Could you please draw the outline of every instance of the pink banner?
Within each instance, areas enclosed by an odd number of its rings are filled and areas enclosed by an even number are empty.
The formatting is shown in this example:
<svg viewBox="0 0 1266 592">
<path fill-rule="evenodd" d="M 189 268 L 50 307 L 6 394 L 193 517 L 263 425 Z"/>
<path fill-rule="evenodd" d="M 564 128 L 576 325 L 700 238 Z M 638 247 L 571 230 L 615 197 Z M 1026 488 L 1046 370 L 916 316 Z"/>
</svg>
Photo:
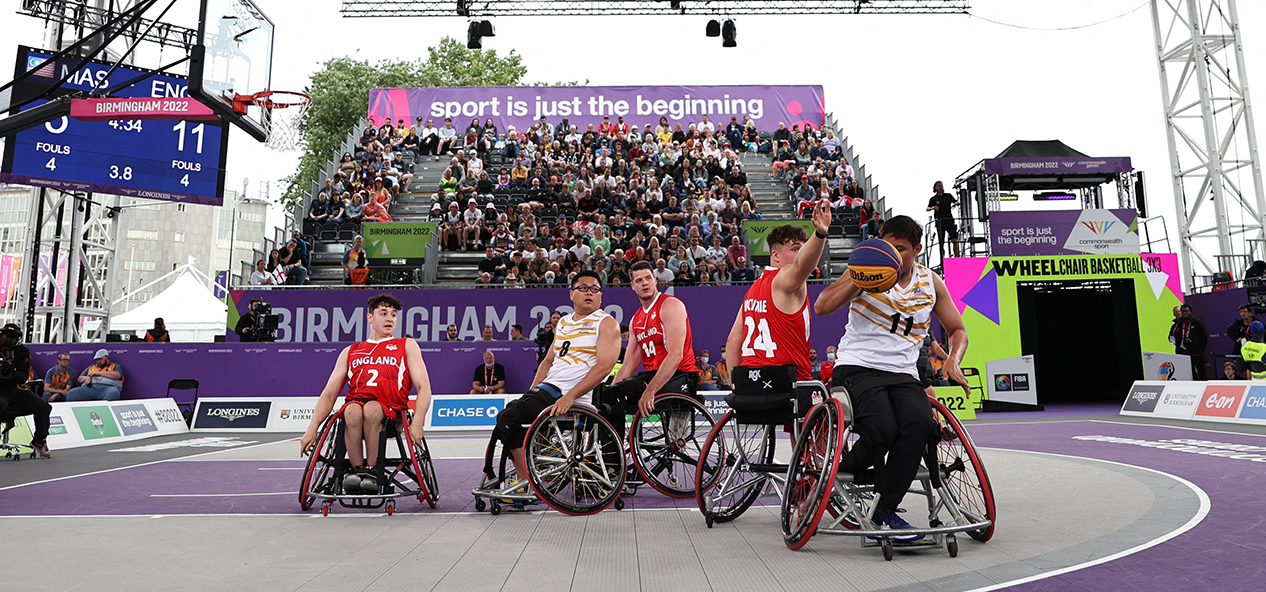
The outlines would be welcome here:
<svg viewBox="0 0 1266 592">
<path fill-rule="evenodd" d="M 194 99 L 186 98 L 107 98 L 105 99 L 73 99 L 71 103 L 71 117 L 81 120 L 93 121 L 102 120 L 139 120 L 162 119 L 195 120 L 214 120 L 217 116 L 214 111 Z"/>
<path fill-rule="evenodd" d="M 21 276 L 22 260 L 22 256 L 12 256 L 10 276 L 10 287 L 8 297 L 4 302 L 10 302 L 16 299 L 21 292 L 16 285 L 20 280 Z"/>
<path fill-rule="evenodd" d="M 0 257 L 0 302 L 8 302 L 10 294 L 10 287 L 13 280 L 12 273 L 13 268 L 12 264 L 13 256 L 9 255 L 4 255 Z"/>
</svg>

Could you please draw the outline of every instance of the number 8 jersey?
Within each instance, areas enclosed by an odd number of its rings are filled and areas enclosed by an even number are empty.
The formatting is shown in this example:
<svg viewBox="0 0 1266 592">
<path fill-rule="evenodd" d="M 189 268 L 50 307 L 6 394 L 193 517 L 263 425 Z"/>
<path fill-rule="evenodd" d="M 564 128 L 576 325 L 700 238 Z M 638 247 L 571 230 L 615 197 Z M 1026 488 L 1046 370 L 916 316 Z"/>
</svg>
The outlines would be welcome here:
<svg viewBox="0 0 1266 592">
<path fill-rule="evenodd" d="M 766 267 L 762 275 L 747 291 L 742 306 L 742 338 L 741 346 L 742 366 L 750 368 L 791 365 L 797 366 L 797 380 L 813 380 L 808 352 L 811 323 L 808 295 L 797 312 L 789 314 L 777 309 L 773 301 L 772 284 L 780 269 Z"/>
<path fill-rule="evenodd" d="M 836 365 L 852 365 L 890 372 L 908 374 L 919 379 L 916 364 L 920 345 L 929 331 L 930 319 L 936 300 L 934 274 L 928 268 L 915 264 L 911 283 L 903 289 L 899 284 L 883 294 L 863 292 L 850 303 L 846 331 L 839 341 Z"/>
</svg>

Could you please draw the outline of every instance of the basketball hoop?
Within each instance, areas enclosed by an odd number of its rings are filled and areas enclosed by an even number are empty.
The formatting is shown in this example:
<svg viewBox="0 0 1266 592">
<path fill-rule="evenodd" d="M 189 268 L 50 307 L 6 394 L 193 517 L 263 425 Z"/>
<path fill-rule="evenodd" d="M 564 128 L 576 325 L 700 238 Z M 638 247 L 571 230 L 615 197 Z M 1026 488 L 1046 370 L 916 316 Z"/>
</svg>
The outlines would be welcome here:
<svg viewBox="0 0 1266 592">
<path fill-rule="evenodd" d="M 311 97 L 304 93 L 288 91 L 266 91 L 249 95 L 237 95 L 234 99 L 234 112 L 245 116 L 249 106 L 254 105 L 268 112 L 262 119 L 267 136 L 264 144 L 274 150 L 291 151 L 296 149 L 298 141 L 297 124 L 306 112 L 311 102 Z"/>
</svg>

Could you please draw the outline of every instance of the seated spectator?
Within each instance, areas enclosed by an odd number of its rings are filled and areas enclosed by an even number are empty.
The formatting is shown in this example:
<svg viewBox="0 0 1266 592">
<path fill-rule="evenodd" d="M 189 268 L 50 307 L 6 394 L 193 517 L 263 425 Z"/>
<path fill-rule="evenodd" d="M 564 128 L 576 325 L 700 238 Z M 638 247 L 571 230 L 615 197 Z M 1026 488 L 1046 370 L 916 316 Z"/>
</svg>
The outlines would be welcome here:
<svg viewBox="0 0 1266 592">
<path fill-rule="evenodd" d="M 121 389 L 123 382 L 122 367 L 116 363 L 110 361 L 108 350 L 101 348 L 94 354 L 95 364 L 84 370 L 77 379 L 81 385 L 71 389 L 65 397 L 67 402 L 97 400 L 118 401 L 121 397 Z"/>
<path fill-rule="evenodd" d="M 43 397 L 45 401 L 52 402 L 64 401 L 71 387 L 71 383 L 74 373 L 70 366 L 70 354 L 63 353 L 58 355 L 58 362 L 56 366 L 49 368 L 44 377 Z"/>
<path fill-rule="evenodd" d="M 459 334 L 456 325 L 452 324 L 449 324 L 446 329 L 446 334 L 445 338 L 440 341 L 449 342 L 459 342 L 463 340 L 458 337 Z"/>
<path fill-rule="evenodd" d="M 362 220 L 365 222 L 391 222 L 392 218 L 383 205 L 372 199 L 366 202 L 362 210 Z"/>
<path fill-rule="evenodd" d="M 362 222 L 363 218 L 364 203 L 360 194 L 351 195 L 344 193 L 344 200 L 350 200 L 344 211 L 344 220 L 348 222 L 353 222 L 358 224 Z"/>
<path fill-rule="evenodd" d="M 671 270 L 667 268 L 667 262 L 661 258 L 655 261 L 656 268 L 652 272 L 659 286 L 664 286 L 671 285 L 676 278 L 676 274 Z"/>
<path fill-rule="evenodd" d="M 369 278 L 368 258 L 363 246 L 363 236 L 357 235 L 348 249 L 343 256 L 341 262 L 344 272 L 344 285 L 367 285 Z"/>
<path fill-rule="evenodd" d="M 511 268 L 507 272 L 506 276 L 503 279 L 502 285 L 507 288 L 520 288 L 524 287 L 522 282 L 520 281 L 518 273 L 515 269 Z"/>
<path fill-rule="evenodd" d="M 256 268 L 252 273 L 250 277 L 250 285 L 255 286 L 271 286 L 276 285 L 274 274 L 269 272 L 266 267 L 266 262 L 262 259 L 257 261 Z"/>
<path fill-rule="evenodd" d="M 745 268 L 748 254 L 746 246 L 742 244 L 738 235 L 731 238 L 731 244 L 728 250 L 728 260 L 731 268 L 740 269 Z"/>
<path fill-rule="evenodd" d="M 291 239 L 287 244 L 285 248 L 279 251 L 278 256 L 278 261 L 284 270 L 286 275 L 286 283 L 292 285 L 305 285 L 307 281 L 308 271 L 304 261 L 299 251 L 298 243 L 295 239 Z"/>
<path fill-rule="evenodd" d="M 755 281 L 755 275 L 754 271 L 746 266 L 746 257 L 739 257 L 736 263 L 736 267 L 730 273 L 730 281 L 733 283 L 750 283 Z"/>
<path fill-rule="evenodd" d="M 384 186 L 384 178 L 380 177 L 374 180 L 372 189 L 370 193 L 371 201 L 375 202 L 385 210 L 389 208 L 392 204 L 392 192 Z"/>
<path fill-rule="evenodd" d="M 813 186 L 809 175 L 802 175 L 800 184 L 795 190 L 793 196 L 796 203 L 796 217 L 803 217 L 806 208 L 811 211 L 815 204 L 817 199 L 817 192 Z"/>
<path fill-rule="evenodd" d="M 476 288 L 491 288 L 497 286 L 499 283 L 492 274 L 485 272 L 480 272 L 475 285 Z"/>
<path fill-rule="evenodd" d="M 718 371 L 716 364 L 711 363 L 710 355 L 708 350 L 703 350 L 697 358 L 698 377 L 697 386 L 698 390 L 711 391 L 720 390 Z"/>
<path fill-rule="evenodd" d="M 523 325 L 516 323 L 511 326 L 510 337 L 510 341 L 526 341 L 523 331 Z"/>
<path fill-rule="evenodd" d="M 481 330 L 481 341 L 495 341 L 493 327 L 490 325 L 484 325 Z"/>
<path fill-rule="evenodd" d="M 474 373 L 471 394 L 506 394 L 505 385 L 506 381 L 505 374 L 505 368 L 500 364 L 495 362 L 495 356 L 491 350 L 486 350 L 483 357 L 484 363 L 476 367 Z"/>
<path fill-rule="evenodd" d="M 502 259 L 497 255 L 495 250 L 491 246 L 486 249 L 486 257 L 478 262 L 478 269 L 481 283 L 499 283 L 504 276 L 506 271 L 506 265 Z M 483 279 L 486 274 L 491 278 L 488 282 Z"/>
<path fill-rule="evenodd" d="M 154 327 L 146 331 L 145 340 L 147 342 L 170 342 L 170 337 L 168 332 L 165 328 L 165 324 L 163 318 L 156 318 L 154 321 Z"/>
<path fill-rule="evenodd" d="M 682 270 L 686 270 L 687 275 L 692 276 L 696 275 L 696 265 L 694 259 L 690 258 L 686 251 L 686 247 L 678 247 L 668 261 L 667 266 L 675 275 L 679 275 Z"/>
<path fill-rule="evenodd" d="M 307 218 L 319 224 L 326 222 L 329 218 L 329 215 L 327 194 L 324 191 L 319 193 L 317 199 L 312 201 L 309 206 L 308 211 Z"/>
</svg>

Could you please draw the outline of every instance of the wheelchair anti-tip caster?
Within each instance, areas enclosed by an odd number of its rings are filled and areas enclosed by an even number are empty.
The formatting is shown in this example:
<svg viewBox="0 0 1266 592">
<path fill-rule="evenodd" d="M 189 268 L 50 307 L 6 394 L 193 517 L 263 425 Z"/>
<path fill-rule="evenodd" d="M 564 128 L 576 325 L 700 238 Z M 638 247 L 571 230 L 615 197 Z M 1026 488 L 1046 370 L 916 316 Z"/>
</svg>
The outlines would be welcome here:
<svg viewBox="0 0 1266 592">
<path fill-rule="evenodd" d="M 704 515 L 706 527 L 710 529 L 714 527 L 714 517 L 711 512 L 705 512 Z"/>
<path fill-rule="evenodd" d="M 501 514 L 501 504 L 494 501 L 491 505 L 490 512 L 493 516 L 497 516 Z"/>
<path fill-rule="evenodd" d="M 327 500 L 323 503 L 322 510 L 322 516 L 328 516 L 330 512 L 331 506 L 331 502 Z"/>
<path fill-rule="evenodd" d="M 956 538 L 953 534 L 948 534 L 950 535 L 946 535 L 946 547 L 951 558 L 956 558 L 958 555 L 958 544 Z"/>
<path fill-rule="evenodd" d="M 614 508 L 618 511 L 624 510 L 625 505 L 623 498 L 617 498 L 614 502 Z"/>
<path fill-rule="evenodd" d="M 386 512 L 388 516 L 392 516 L 394 513 L 395 504 L 390 500 L 386 505 Z"/>
<path fill-rule="evenodd" d="M 487 504 L 484 500 L 480 498 L 475 499 L 474 507 L 477 512 L 482 512 L 487 508 Z"/>
<path fill-rule="evenodd" d="M 894 553 L 892 540 L 888 538 L 883 538 L 881 541 L 881 548 L 885 561 L 892 561 L 893 559 Z"/>
</svg>

